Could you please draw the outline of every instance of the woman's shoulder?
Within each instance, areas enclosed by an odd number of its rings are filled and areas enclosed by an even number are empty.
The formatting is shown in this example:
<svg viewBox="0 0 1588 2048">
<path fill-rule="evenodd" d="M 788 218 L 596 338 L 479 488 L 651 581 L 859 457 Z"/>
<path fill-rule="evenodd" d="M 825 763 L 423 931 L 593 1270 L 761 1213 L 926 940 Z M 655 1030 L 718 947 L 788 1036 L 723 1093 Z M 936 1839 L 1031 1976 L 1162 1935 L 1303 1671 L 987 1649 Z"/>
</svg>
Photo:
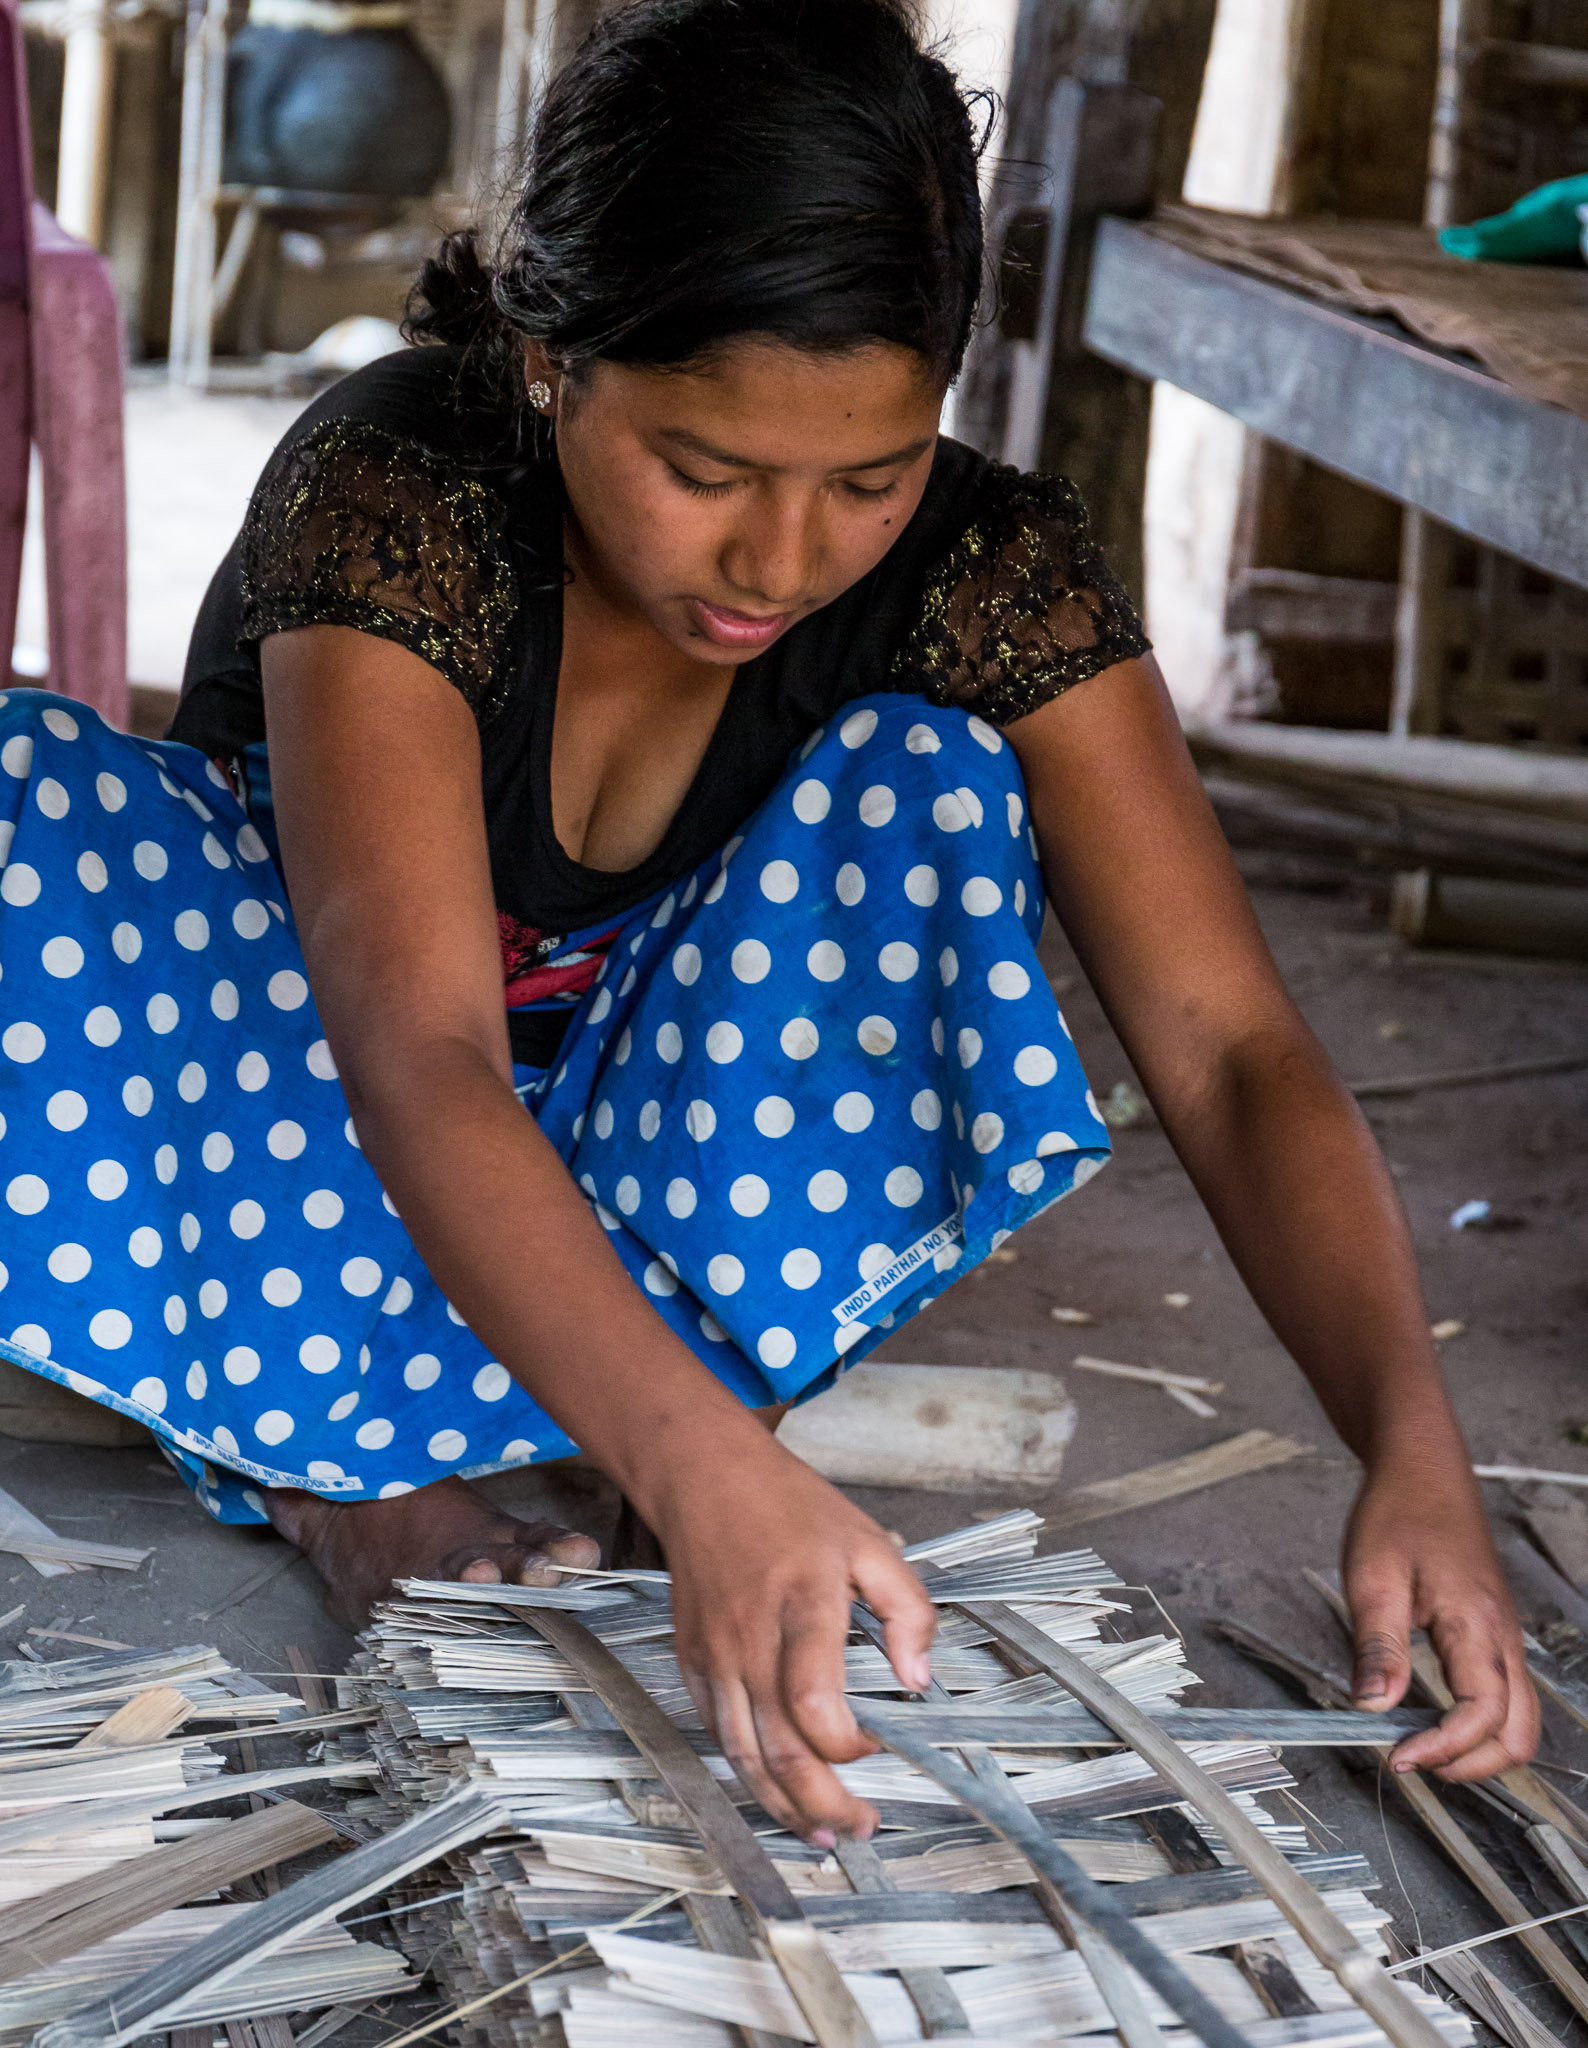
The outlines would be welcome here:
<svg viewBox="0 0 1588 2048">
<path fill-rule="evenodd" d="M 518 596 L 504 527 L 510 490 L 519 514 L 538 467 L 519 457 L 513 421 L 474 379 L 460 350 L 428 346 L 400 351 L 342 379 L 303 413 L 278 445 L 256 488 L 241 538 L 241 639 L 256 642 L 272 632 L 313 623 L 346 624 L 407 645 L 453 680 L 483 717 L 495 709 L 504 684 L 500 653 Z"/>
<path fill-rule="evenodd" d="M 958 442 L 944 441 L 922 508 L 928 524 L 913 621 L 893 664 L 894 687 L 918 690 L 937 701 L 960 704 L 1005 725 L 1097 672 L 1149 648 L 1136 608 L 1105 560 L 1078 489 L 1064 476 L 1024 472 L 996 463 Z"/>
</svg>

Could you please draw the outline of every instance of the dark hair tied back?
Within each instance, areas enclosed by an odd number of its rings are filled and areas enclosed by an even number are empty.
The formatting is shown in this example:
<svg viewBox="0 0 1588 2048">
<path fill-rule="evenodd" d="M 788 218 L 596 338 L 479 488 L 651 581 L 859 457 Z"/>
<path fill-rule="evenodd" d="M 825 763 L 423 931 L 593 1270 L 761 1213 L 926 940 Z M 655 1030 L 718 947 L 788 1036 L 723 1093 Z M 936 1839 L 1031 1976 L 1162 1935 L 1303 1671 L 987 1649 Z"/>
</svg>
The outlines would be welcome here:
<svg viewBox="0 0 1588 2048">
<path fill-rule="evenodd" d="M 906 0 L 629 0 L 595 29 L 551 84 L 533 132 L 526 177 L 494 266 L 472 233 L 450 235 L 420 276 L 409 308 L 409 335 L 483 350 L 508 393 L 520 389 L 517 337 L 533 337 L 571 375 L 596 358 L 661 367 L 695 362 L 735 336 L 762 335 L 814 352 L 885 342 L 912 349 L 944 377 L 958 373 L 982 285 L 982 229 L 977 177 L 979 148 L 967 101 L 947 67 L 923 50 Z"/>
</svg>

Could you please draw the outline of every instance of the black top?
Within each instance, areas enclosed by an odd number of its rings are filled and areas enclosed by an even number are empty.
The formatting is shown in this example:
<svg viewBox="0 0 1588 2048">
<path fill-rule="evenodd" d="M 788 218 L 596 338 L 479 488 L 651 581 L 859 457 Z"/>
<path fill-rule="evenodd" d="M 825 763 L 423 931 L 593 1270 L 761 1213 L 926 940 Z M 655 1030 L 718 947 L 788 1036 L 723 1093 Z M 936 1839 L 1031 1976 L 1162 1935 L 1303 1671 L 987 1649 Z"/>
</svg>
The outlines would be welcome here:
<svg viewBox="0 0 1588 2048">
<path fill-rule="evenodd" d="M 1064 479 L 1020 475 L 949 439 L 940 440 L 922 503 L 878 566 L 739 670 L 699 769 L 659 847 L 639 867 L 615 874 L 586 867 L 564 853 L 551 824 L 550 755 L 561 640 L 563 491 L 553 451 L 519 444 L 517 427 L 471 383 L 458 350 L 432 346 L 394 354 L 336 383 L 294 422 L 264 470 L 241 533 L 213 579 L 195 628 L 172 737 L 227 761 L 266 737 L 258 645 L 267 634 L 315 623 L 337 623 L 406 645 L 457 685 L 479 723 L 489 849 L 509 980 L 568 934 L 617 918 L 720 847 L 770 793 L 793 750 L 849 700 L 880 690 L 910 691 L 1004 724 L 1148 645 L 1133 607 L 1095 547 L 1077 491 Z"/>
</svg>

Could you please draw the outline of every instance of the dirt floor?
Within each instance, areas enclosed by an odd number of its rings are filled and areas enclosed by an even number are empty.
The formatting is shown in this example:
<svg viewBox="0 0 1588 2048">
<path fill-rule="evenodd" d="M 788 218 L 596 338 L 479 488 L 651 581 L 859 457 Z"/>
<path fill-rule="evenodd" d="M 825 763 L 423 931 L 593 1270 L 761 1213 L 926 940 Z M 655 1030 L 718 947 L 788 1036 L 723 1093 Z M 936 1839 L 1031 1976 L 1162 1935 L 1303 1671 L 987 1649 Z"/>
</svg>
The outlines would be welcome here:
<svg viewBox="0 0 1588 2048">
<path fill-rule="evenodd" d="M 1065 1480 L 1108 1478 L 1260 1426 L 1317 1447 L 1305 1460 L 1084 1530 L 1125 1579 L 1152 1586 L 1187 1637 L 1206 1703 L 1277 1704 L 1289 1696 L 1210 1634 L 1209 1622 L 1234 1616 L 1341 1669 L 1344 1645 L 1301 1569 L 1331 1569 L 1356 1473 L 1306 1387 L 1251 1305 L 1162 1133 L 1151 1123 L 1118 1132 L 1109 1171 L 1018 1236 L 1015 1260 L 968 1276 L 888 1346 L 888 1355 L 927 1363 L 1020 1365 L 1061 1374 L 1078 1350 L 1222 1379 L 1217 1419 L 1199 1420 L 1152 1387 L 1069 1375 L 1081 1416 Z M 1588 1471 L 1588 1452 L 1563 1433 L 1588 1415 L 1584 1360 L 1588 1073 L 1417 1095 L 1370 1112 L 1411 1215 L 1433 1318 L 1465 1326 L 1442 1350 L 1476 1459 Z M 260 1675 L 285 1673 L 284 1646 L 300 1645 L 320 1671 L 337 1672 L 353 1644 L 323 1613 L 311 1574 L 273 1534 L 207 1524 L 153 1448 L 97 1452 L 0 1442 L 0 1481 L 61 1531 L 155 1546 L 152 1563 L 130 1577 L 107 1572 L 45 1582 L 24 1565 L 0 1574 L 0 1610 L 25 1600 L 26 1616 L 0 1634 L 0 1655 L 31 1624 L 146 1645 L 209 1642 Z M 1366 882 L 1247 855 L 1256 906 L 1292 990 L 1349 1080 L 1420 1073 L 1571 1051 L 1582 1045 L 1588 969 L 1409 954 L 1385 935 L 1382 905 Z M 1496 1921 L 1402 1818 L 1373 1771 L 1302 1751 L 1292 1756 L 1304 1805 L 1377 1865 L 1402 1938 L 1435 1944 L 1492 1927 Z M 1048 964 L 1099 1096 L 1130 1074 L 1127 1063 L 1058 933 L 1049 932 Z M 590 1474 L 541 1470 L 489 1482 L 500 1499 L 609 1534 L 612 1492 Z M 946 1529 L 1007 1500 L 869 1491 L 855 1498 L 911 1540 Z M 1484 1956 L 1561 2036 L 1569 2018 L 1519 1947 L 1505 1941 Z M 1466 1796 L 1459 1812 L 1531 1903 L 1506 1823 Z M 1547 1759 L 1588 1775 L 1588 1738 L 1550 1712 Z M 1450 1214 L 1471 1198 L 1486 1198 L 1511 1228 L 1453 1231 Z M 1084 1331 L 1055 1324 L 1053 1306 L 1083 1307 L 1096 1319 Z M 277 1559 L 286 1568 L 240 1603 L 233 1592 Z M 1497 1520 L 1515 1512 L 1505 1488 L 1488 1487 Z M 51 1658 L 72 1646 L 26 1637 Z M 1538 1893 L 1540 1912 L 1566 1901 Z"/>
</svg>

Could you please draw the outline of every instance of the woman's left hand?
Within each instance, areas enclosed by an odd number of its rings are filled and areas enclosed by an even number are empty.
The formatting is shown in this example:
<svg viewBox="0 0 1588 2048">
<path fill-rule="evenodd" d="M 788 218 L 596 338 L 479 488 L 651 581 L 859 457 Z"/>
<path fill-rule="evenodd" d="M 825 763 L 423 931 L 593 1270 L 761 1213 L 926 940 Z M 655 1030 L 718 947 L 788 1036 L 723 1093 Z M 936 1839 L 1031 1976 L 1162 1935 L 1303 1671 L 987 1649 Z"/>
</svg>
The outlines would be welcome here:
<svg viewBox="0 0 1588 2048">
<path fill-rule="evenodd" d="M 1393 1770 L 1424 1769 L 1451 1783 L 1486 1778 L 1532 1757 L 1539 1735 L 1539 1703 L 1526 1666 L 1519 1624 L 1465 1460 L 1451 1468 L 1448 1458 L 1382 1459 L 1369 1469 L 1347 1527 L 1342 1576 L 1354 1626 L 1353 1704 L 1360 1709 L 1385 1712 L 1401 1701 L 1411 1680 L 1410 1630 L 1425 1630 L 1440 1660 L 1454 1702 L 1439 1724 L 1401 1742 L 1392 1753 Z"/>
</svg>

